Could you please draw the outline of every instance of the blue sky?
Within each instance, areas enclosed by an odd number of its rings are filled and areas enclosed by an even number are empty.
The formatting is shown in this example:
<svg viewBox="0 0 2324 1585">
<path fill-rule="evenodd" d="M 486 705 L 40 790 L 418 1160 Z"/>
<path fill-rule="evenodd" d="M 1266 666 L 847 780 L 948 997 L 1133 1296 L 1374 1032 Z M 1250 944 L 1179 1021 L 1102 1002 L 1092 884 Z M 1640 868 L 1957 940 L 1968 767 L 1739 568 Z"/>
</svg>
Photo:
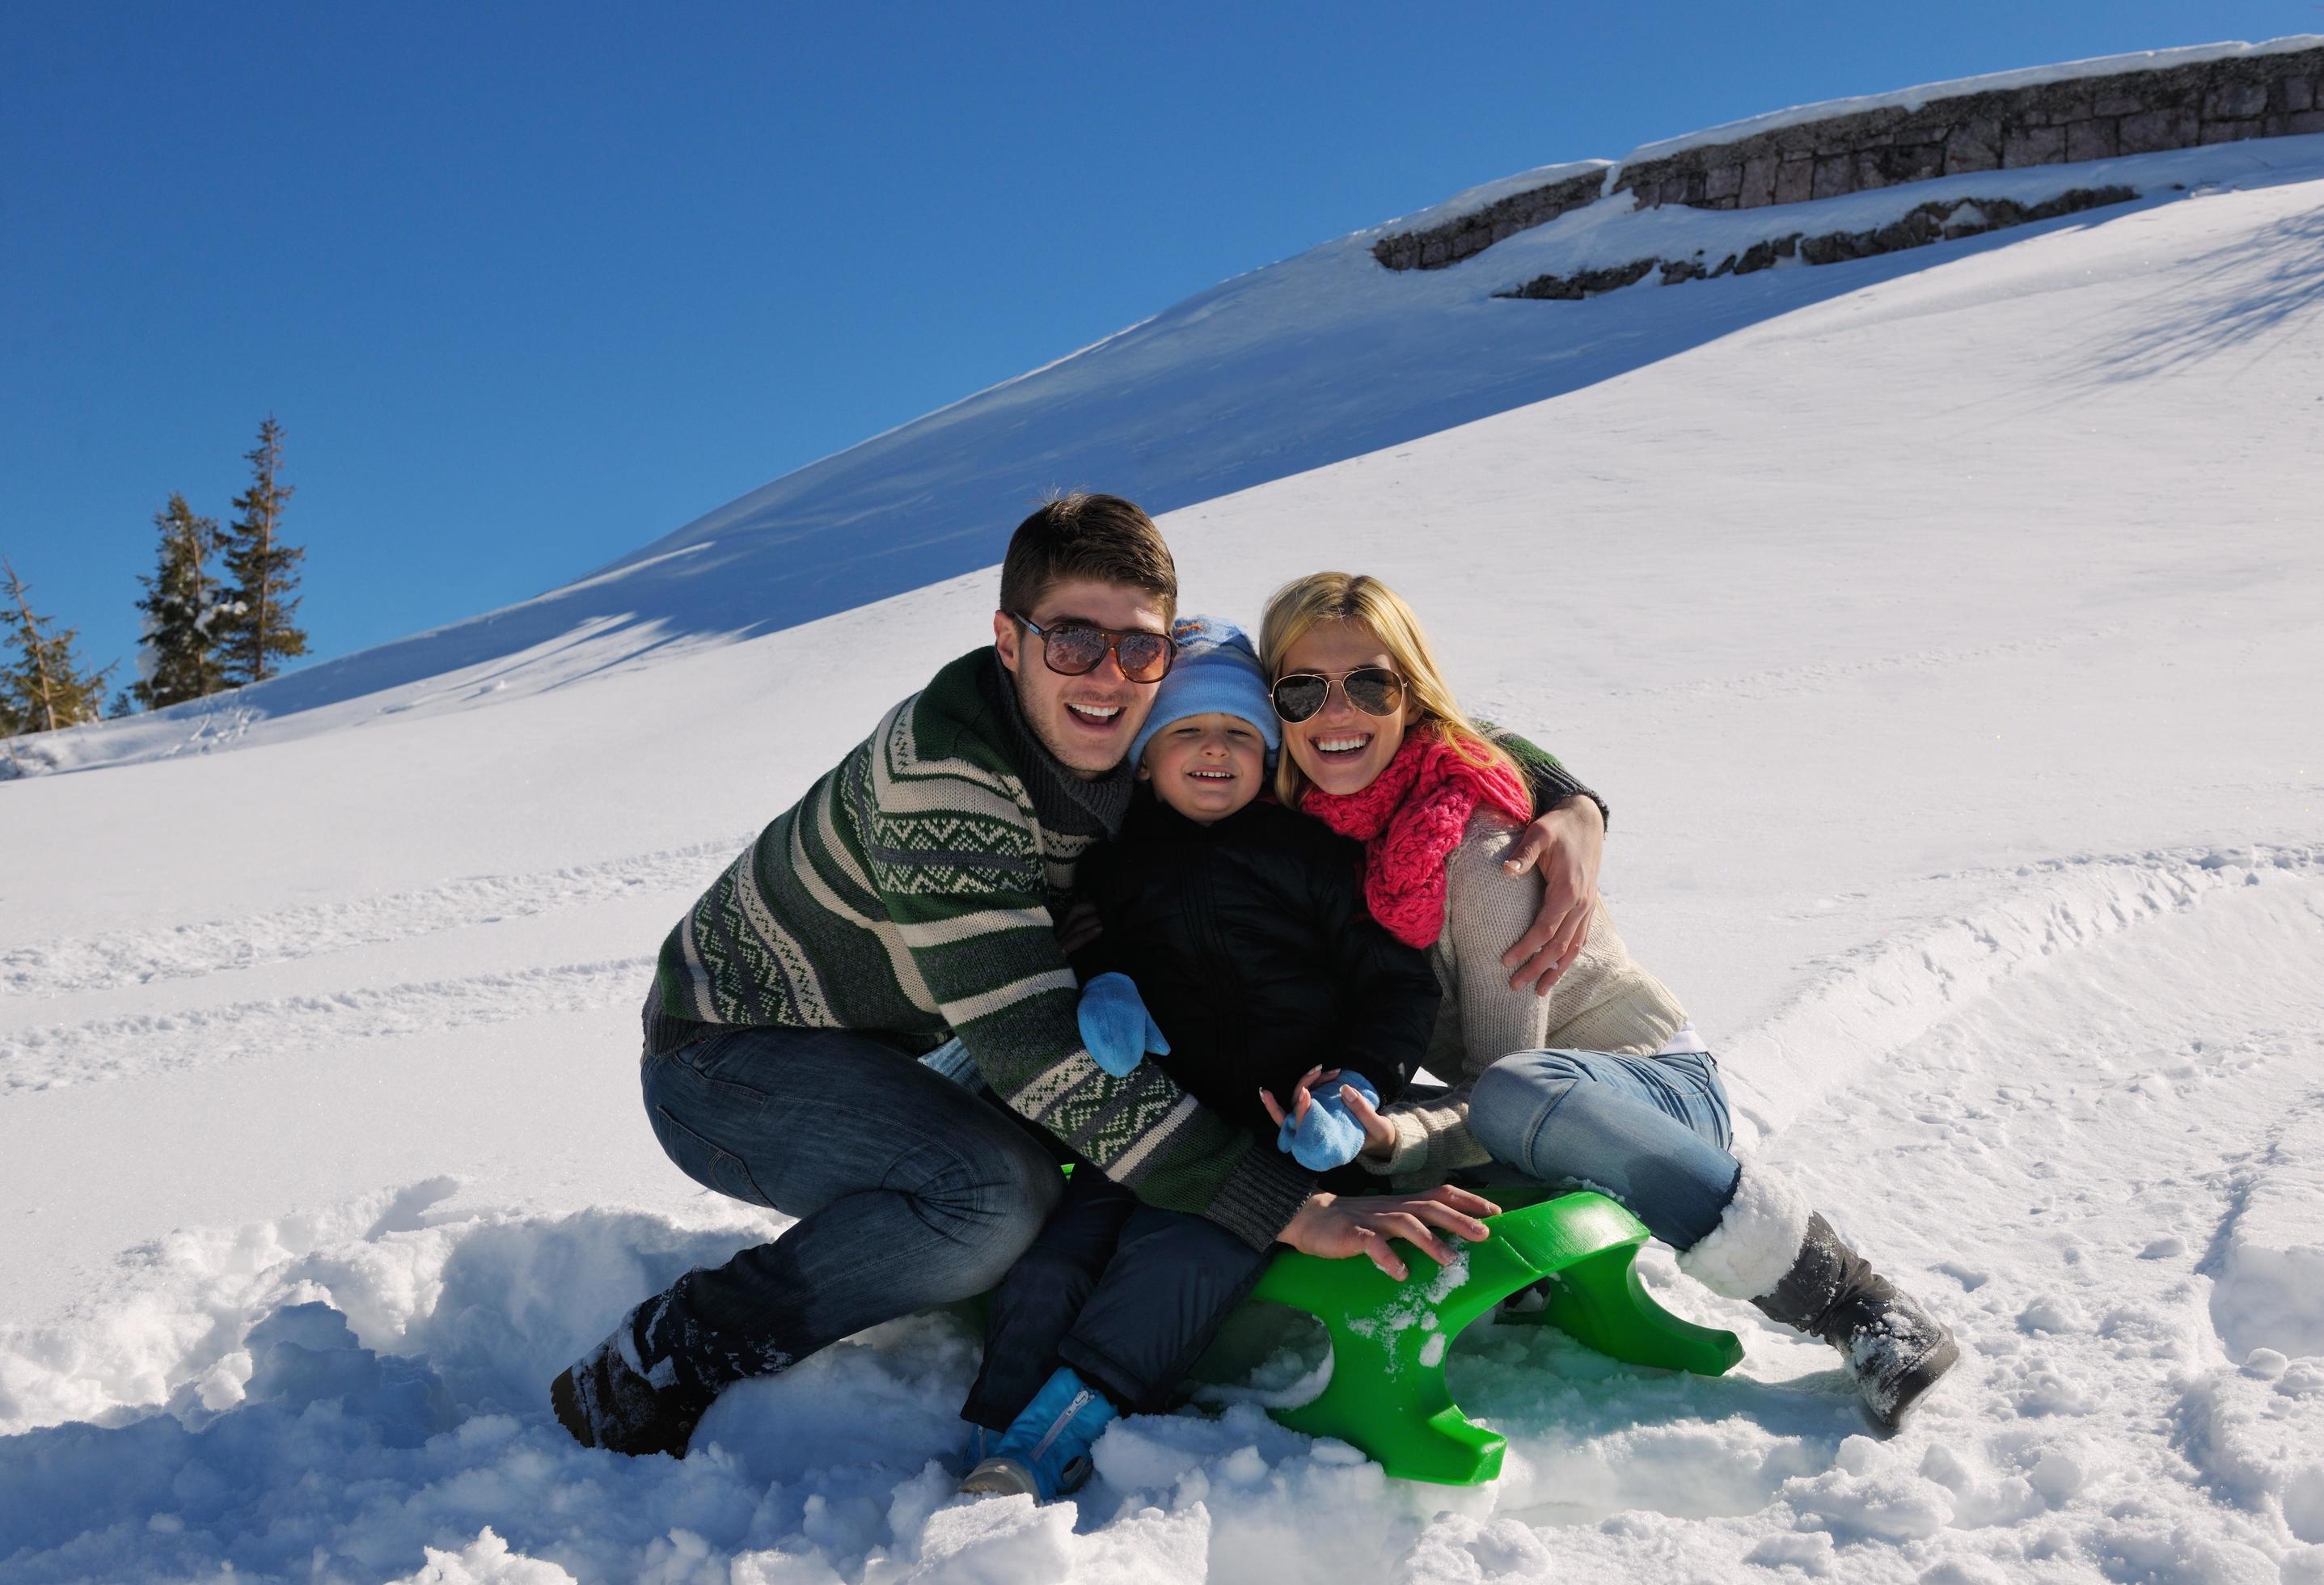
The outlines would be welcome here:
<svg viewBox="0 0 2324 1585">
<path fill-rule="evenodd" d="M 812 459 L 1086 344 L 1210 284 L 1500 175 L 1802 102 L 2094 54 L 2324 30 L 2324 5 L 2215 0 L 1877 5 L 811 6 L 30 5 L 0 4 L 0 547 L 100 664 L 134 650 L 136 576 L 152 569 L 153 514 L 173 489 L 223 521 L 263 415 L 285 426 L 292 539 L 309 547 L 304 617 L 318 656 L 337 655 L 550 588 Z"/>
</svg>

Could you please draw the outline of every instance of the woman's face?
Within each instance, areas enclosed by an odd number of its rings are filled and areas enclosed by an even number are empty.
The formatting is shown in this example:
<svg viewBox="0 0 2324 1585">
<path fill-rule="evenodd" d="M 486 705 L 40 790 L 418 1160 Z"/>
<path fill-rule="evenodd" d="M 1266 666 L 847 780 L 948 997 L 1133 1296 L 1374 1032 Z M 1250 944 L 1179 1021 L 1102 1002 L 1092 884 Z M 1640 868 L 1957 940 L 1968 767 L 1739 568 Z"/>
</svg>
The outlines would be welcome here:
<svg viewBox="0 0 2324 1585">
<path fill-rule="evenodd" d="M 1381 773 L 1400 747 L 1414 706 L 1407 692 L 1401 712 L 1388 717 L 1370 715 L 1351 706 L 1342 686 L 1333 686 L 1323 709 L 1304 722 L 1281 723 L 1286 749 L 1305 776 L 1326 793 L 1344 795 L 1363 789 Z M 1285 654 L 1278 674 L 1312 671 L 1338 678 L 1351 669 L 1370 666 L 1397 669 L 1392 659 L 1368 628 L 1350 622 L 1326 622 L 1311 628 Z"/>
</svg>

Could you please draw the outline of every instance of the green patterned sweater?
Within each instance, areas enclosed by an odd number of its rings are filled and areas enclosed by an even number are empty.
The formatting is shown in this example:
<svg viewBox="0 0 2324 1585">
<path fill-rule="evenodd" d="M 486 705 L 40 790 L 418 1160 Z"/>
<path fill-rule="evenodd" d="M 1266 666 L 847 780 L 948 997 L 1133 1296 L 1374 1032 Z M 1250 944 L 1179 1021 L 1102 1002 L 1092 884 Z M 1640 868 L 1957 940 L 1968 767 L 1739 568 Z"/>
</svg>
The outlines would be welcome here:
<svg viewBox="0 0 2324 1585">
<path fill-rule="evenodd" d="M 1119 1079 L 1103 1072 L 1083 1046 L 1077 1025 L 1078 984 L 1053 935 L 1052 908 L 1063 905 L 1080 854 L 1118 827 L 1128 793 L 1127 769 L 1097 783 L 1079 782 L 1040 749 L 1017 712 L 1013 686 L 988 645 L 947 665 L 761 834 L 678 924 L 663 945 L 644 1015 L 647 1055 L 662 1055 L 712 1027 L 761 1025 L 849 1028 L 928 1038 L 957 1035 L 988 1085 L 1007 1103 L 1152 1205 L 1203 1214 L 1261 1249 L 1271 1243 L 1314 1187 L 1310 1175 L 1187 1096 L 1153 1063 Z"/>
</svg>

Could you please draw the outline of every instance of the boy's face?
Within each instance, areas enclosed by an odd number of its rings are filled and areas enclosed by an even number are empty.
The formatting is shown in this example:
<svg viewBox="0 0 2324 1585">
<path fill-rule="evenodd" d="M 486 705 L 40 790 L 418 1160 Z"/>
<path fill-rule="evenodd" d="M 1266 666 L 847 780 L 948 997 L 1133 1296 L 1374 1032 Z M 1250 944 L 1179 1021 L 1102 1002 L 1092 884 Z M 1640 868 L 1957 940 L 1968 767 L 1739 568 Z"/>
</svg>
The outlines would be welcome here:
<svg viewBox="0 0 2324 1585">
<path fill-rule="evenodd" d="M 1022 630 L 1008 613 L 995 612 L 995 641 L 1003 665 L 1012 673 L 1021 710 L 1041 742 L 1066 768 L 1084 779 L 1100 778 L 1120 763 L 1152 708 L 1156 685 L 1130 683 L 1110 649 L 1093 670 L 1076 676 L 1064 676 L 1047 667 L 1042 636 Z M 1139 630 L 1167 635 L 1171 627 L 1156 595 L 1136 587 L 1078 580 L 1054 584 L 1032 611 L 1020 613 L 1042 629 L 1077 623 L 1115 631 Z"/>
<path fill-rule="evenodd" d="M 1139 779 L 1150 780 L 1158 797 L 1179 813 L 1201 824 L 1211 824 L 1240 810 L 1259 795 L 1264 782 L 1266 746 L 1257 728 L 1239 716 L 1220 712 L 1184 717 L 1161 729 L 1147 744 L 1139 769 Z"/>
</svg>

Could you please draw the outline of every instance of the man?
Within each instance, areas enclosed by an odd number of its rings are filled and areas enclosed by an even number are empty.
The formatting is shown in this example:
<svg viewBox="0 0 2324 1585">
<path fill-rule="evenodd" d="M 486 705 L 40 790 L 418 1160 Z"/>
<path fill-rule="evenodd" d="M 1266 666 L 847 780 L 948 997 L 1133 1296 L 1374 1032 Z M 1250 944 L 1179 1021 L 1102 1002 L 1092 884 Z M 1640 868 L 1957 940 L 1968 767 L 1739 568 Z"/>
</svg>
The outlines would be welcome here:
<svg viewBox="0 0 2324 1585">
<path fill-rule="evenodd" d="M 584 1445 L 683 1454 L 698 1417 L 728 1382 L 782 1369 L 828 1343 L 881 1322 L 989 1290 L 1030 1243 L 1057 1196 L 1055 1139 L 1152 1205 L 1200 1213 L 1261 1249 L 1277 1241 L 1326 1256 L 1365 1254 L 1401 1276 L 1391 1237 L 1449 1259 L 1440 1231 L 1480 1239 L 1486 1203 L 1461 1190 L 1335 1200 L 1296 1165 L 1204 1109 L 1152 1064 L 1111 1076 L 1084 1050 L 1076 1020 L 1077 984 L 1055 932 L 1081 854 L 1119 829 L 1133 786 L 1125 760 L 1171 662 L 1176 567 L 1151 519 L 1121 498 L 1090 494 L 1051 502 L 1019 524 L 1004 561 L 993 641 L 949 664 L 763 832 L 674 928 L 646 1005 L 642 1089 L 652 1128 L 671 1159 L 703 1184 L 798 1218 L 782 1235 L 643 1302 L 551 1386 L 557 1416 Z M 1586 879 L 1564 890 L 1511 959 L 1586 932 L 1602 811 L 1552 771 L 1549 790 L 1564 804 L 1530 834 L 1536 850 Z M 914 1060 L 949 1034 L 958 1038 L 994 1098 L 982 1100 Z M 1555 978 L 1536 958 L 1518 976 Z"/>
</svg>

